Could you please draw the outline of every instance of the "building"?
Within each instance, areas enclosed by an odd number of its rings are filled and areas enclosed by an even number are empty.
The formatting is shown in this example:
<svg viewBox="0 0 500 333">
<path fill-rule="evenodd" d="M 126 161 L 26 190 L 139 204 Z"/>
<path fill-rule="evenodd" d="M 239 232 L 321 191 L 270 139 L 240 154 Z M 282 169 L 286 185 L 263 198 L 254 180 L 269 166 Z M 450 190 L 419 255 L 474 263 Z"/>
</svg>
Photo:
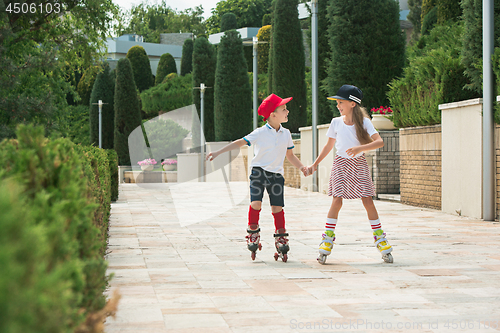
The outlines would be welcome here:
<svg viewBox="0 0 500 333">
<path fill-rule="evenodd" d="M 107 48 L 107 60 L 110 64 L 110 68 L 114 69 L 118 60 L 126 57 L 128 50 L 132 47 L 138 45 L 142 46 L 145 50 L 149 58 L 153 75 L 156 75 L 157 70 L 161 55 L 168 53 L 172 55 L 176 63 L 178 74 L 180 73 L 180 69 L 182 53 L 182 47 L 185 40 L 192 37 L 191 33 L 175 33 L 171 34 L 160 34 L 161 44 L 145 42 L 142 36 L 131 34 L 124 35 L 117 38 L 107 38 L 106 42 Z"/>
</svg>

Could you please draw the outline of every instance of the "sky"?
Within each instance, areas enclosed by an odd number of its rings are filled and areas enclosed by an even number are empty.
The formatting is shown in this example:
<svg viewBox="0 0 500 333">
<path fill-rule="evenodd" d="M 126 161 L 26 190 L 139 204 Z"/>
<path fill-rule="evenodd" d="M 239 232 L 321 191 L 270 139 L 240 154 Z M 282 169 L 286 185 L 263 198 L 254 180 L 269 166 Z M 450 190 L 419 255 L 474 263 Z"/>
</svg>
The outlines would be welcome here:
<svg viewBox="0 0 500 333">
<path fill-rule="evenodd" d="M 167 5 L 178 12 L 182 11 L 186 9 L 193 8 L 202 5 L 204 10 L 204 18 L 206 19 L 210 17 L 211 15 L 212 8 L 215 8 L 218 2 L 223 0 L 176 0 L 178 1 L 170 0 L 166 0 Z M 111 0 L 116 4 L 121 7 L 125 9 L 130 9 L 133 5 L 137 5 L 146 1 L 147 0 Z M 156 0 L 148 0 L 148 3 L 152 5 L 162 1 Z"/>
</svg>

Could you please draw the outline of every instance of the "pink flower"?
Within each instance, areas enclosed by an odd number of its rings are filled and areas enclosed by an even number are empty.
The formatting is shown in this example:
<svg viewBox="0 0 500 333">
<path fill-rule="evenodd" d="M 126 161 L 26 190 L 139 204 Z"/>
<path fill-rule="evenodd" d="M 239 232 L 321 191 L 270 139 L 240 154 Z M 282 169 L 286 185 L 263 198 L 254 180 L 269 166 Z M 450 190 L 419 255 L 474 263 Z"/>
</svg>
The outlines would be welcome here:
<svg viewBox="0 0 500 333">
<path fill-rule="evenodd" d="M 157 163 L 155 159 L 146 159 L 141 161 L 140 161 L 136 164 L 142 165 L 140 166 L 145 165 L 156 165 Z"/>
</svg>

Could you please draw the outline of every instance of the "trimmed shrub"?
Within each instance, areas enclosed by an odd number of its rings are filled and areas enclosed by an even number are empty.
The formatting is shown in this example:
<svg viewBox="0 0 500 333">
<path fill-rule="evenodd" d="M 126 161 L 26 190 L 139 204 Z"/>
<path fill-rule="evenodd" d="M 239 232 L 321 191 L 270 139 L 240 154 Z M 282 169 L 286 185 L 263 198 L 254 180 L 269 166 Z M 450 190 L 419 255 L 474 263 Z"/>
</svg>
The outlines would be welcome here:
<svg viewBox="0 0 500 333">
<path fill-rule="evenodd" d="M 387 94 L 389 82 L 396 77 L 400 76 L 405 62 L 405 37 L 400 28 L 398 3 L 393 0 L 383 0 L 375 2 L 370 0 L 331 0 L 328 13 L 331 21 L 329 32 L 331 51 L 331 59 L 324 88 L 330 95 L 334 95 L 343 84 L 351 84 L 361 88 L 364 96 L 362 104 L 369 109 L 383 105 L 388 105 Z M 336 103 L 331 103 L 332 110 L 336 109 Z"/>
<path fill-rule="evenodd" d="M 437 0 L 422 0 L 421 9 L 421 22 L 423 23 L 424 20 L 427 15 L 436 5 Z"/>
<path fill-rule="evenodd" d="M 17 139 L 0 142 L 0 224 L 2 231 L 0 246 L 0 263 L 5 270 L 0 278 L 0 332 L 74 332 L 87 316 L 103 308 L 105 304 L 104 290 L 107 284 L 105 254 L 110 206 L 110 186 L 109 161 L 105 150 L 75 145 L 67 139 L 48 140 L 43 137 L 43 127 L 20 126 L 17 131 Z M 15 207 L 15 212 L 8 207 Z"/>
<path fill-rule="evenodd" d="M 157 116 L 159 112 L 168 112 L 192 104 L 192 75 L 178 76 L 174 73 L 170 73 L 165 79 L 163 83 L 144 91 L 140 95 L 140 99 L 143 101 L 142 104 L 143 111 L 145 111 L 148 118 Z"/>
<path fill-rule="evenodd" d="M 204 133 L 206 142 L 210 142 L 215 140 L 214 125 L 214 97 L 216 57 L 215 47 L 205 38 L 197 38 L 194 43 L 193 52 L 193 57 L 192 88 L 198 87 L 199 88 L 201 83 L 210 88 L 206 89 L 204 95 Z M 201 117 L 201 110 L 200 91 L 197 89 L 192 89 L 192 100 L 195 105 L 198 119 Z M 193 122 L 192 135 L 193 142 L 195 147 L 200 140 L 200 130 L 198 126 L 195 126 L 196 122 Z"/>
<path fill-rule="evenodd" d="M 422 0 L 408 0 L 408 6 L 410 11 L 407 17 L 407 18 L 412 24 L 413 25 L 413 29 L 411 37 L 412 43 L 418 40 L 421 30 L 421 16 L 422 4 Z"/>
<path fill-rule="evenodd" d="M 89 119 L 89 107 L 84 105 L 78 105 L 76 106 L 68 106 L 64 113 L 65 117 L 65 121 L 67 128 L 67 132 L 66 137 L 70 139 L 74 144 L 90 145 L 90 138 L 89 134 L 90 128 Z"/>
<path fill-rule="evenodd" d="M 460 63 L 461 40 L 455 37 L 461 34 L 463 28 L 460 22 L 446 25 L 435 27 L 428 36 L 422 36 L 424 48 L 420 50 L 417 45 L 409 50 L 409 66 L 405 68 L 403 76 L 391 82 L 388 94 L 391 106 L 394 112 L 392 119 L 396 127 L 424 126 L 441 123 L 441 114 L 438 108 L 438 104 L 449 103 L 474 98 L 471 92 L 462 88 L 468 82 L 463 73 L 464 68 Z"/>
<path fill-rule="evenodd" d="M 183 76 L 192 72 L 192 63 L 193 47 L 194 43 L 192 39 L 186 39 L 184 42 L 182 50 L 181 67 L 180 75 Z"/>
<path fill-rule="evenodd" d="M 300 126 L 306 125 L 307 120 L 306 116 L 307 104 L 305 76 L 305 57 L 302 33 L 298 17 L 297 0 L 276 0 L 274 9 L 272 35 L 272 42 L 270 52 L 270 57 L 272 60 L 272 67 L 269 69 L 272 74 L 270 78 L 271 92 L 283 98 L 290 97 L 294 99 L 288 103 L 289 115 L 288 122 L 282 125 L 287 128 L 293 133 L 297 133 Z"/>
<path fill-rule="evenodd" d="M 171 54 L 169 53 L 168 53 L 161 55 L 156 75 L 156 79 L 155 85 L 158 85 L 162 83 L 166 76 L 172 73 L 173 73 L 177 74 L 177 70 L 175 60 Z"/>
<path fill-rule="evenodd" d="M 218 51 L 215 81 L 214 113 L 215 129 L 215 141 L 229 141 L 238 139 L 249 133 L 252 128 L 252 102 L 251 89 L 248 78 L 246 62 L 243 53 L 243 47 L 240 35 L 234 30 L 228 30 L 222 38 L 218 47 Z"/>
<path fill-rule="evenodd" d="M 182 142 L 189 132 L 174 121 L 170 119 L 164 120 L 159 118 L 155 118 L 146 122 L 143 124 L 151 151 L 153 158 L 159 162 L 164 159 L 170 158 L 174 157 L 177 153 L 182 152 Z"/>
<path fill-rule="evenodd" d="M 126 57 L 130 61 L 133 72 L 133 76 L 136 87 L 141 92 L 144 90 L 148 89 L 154 85 L 153 77 L 152 73 L 149 59 L 144 48 L 141 46 L 136 45 L 136 46 L 131 47 L 127 53 Z"/>
<path fill-rule="evenodd" d="M 267 73 L 268 71 L 270 42 L 272 30 L 272 25 L 267 25 L 260 28 L 257 34 L 257 37 L 260 42 L 267 42 L 258 45 L 258 73 Z"/>
<path fill-rule="evenodd" d="M 99 106 L 97 104 L 100 99 L 103 102 L 102 111 L 102 148 L 107 149 L 113 149 L 114 145 L 114 84 L 113 84 L 110 72 L 109 64 L 106 61 L 102 72 L 98 74 L 92 90 L 90 102 L 90 144 L 99 147 Z"/>
<path fill-rule="evenodd" d="M 438 12 L 437 15 L 437 24 L 442 25 L 447 21 L 451 19 L 455 20 L 462 16 L 462 10 L 460 4 L 462 0 L 438 0 L 437 3 Z"/>
<path fill-rule="evenodd" d="M 422 22 L 421 34 L 424 35 L 428 34 L 437 23 L 438 16 L 437 15 L 438 11 L 438 7 L 433 7 L 424 18 Z"/>
<path fill-rule="evenodd" d="M 119 165 L 131 165 L 128 143 L 128 138 L 131 132 L 136 128 L 141 125 L 141 116 L 135 83 L 130 62 L 126 57 L 118 61 L 117 68 L 117 74 L 115 89 L 115 100 L 114 104 L 115 110 L 114 147 L 118 155 Z"/>
<path fill-rule="evenodd" d="M 221 17 L 220 28 L 220 32 L 224 32 L 230 30 L 236 29 L 238 28 L 237 19 L 236 15 L 232 13 L 226 13 Z"/>
</svg>

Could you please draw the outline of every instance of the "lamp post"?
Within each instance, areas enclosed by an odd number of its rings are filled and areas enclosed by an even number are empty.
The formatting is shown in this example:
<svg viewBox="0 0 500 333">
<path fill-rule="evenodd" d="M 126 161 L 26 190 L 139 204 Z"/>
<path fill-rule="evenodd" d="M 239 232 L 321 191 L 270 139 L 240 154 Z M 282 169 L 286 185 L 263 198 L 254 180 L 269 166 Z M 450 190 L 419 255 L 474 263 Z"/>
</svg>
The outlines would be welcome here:
<svg viewBox="0 0 500 333">
<path fill-rule="evenodd" d="M 318 11 L 318 0 L 312 0 L 311 6 L 311 10 L 312 18 L 311 16 L 312 47 L 311 51 L 312 59 L 312 158 L 313 162 L 317 159 L 317 144 L 318 146 L 317 129 L 318 87 L 318 19 L 317 15 Z M 318 172 L 313 173 L 313 181 L 312 190 L 317 193 L 318 189 Z"/>
<path fill-rule="evenodd" d="M 94 105 L 98 105 L 99 109 L 99 148 L 102 148 L 102 106 L 108 103 L 103 103 L 102 100 L 99 100 L 98 103 L 91 103 Z"/>
<path fill-rule="evenodd" d="M 495 217 L 495 185 L 494 144 L 493 106 L 494 93 L 493 84 L 494 81 L 491 57 L 494 52 L 494 4 L 493 0 L 483 0 L 482 12 L 483 18 L 483 139 L 483 218 L 486 221 L 494 221 Z"/>
<path fill-rule="evenodd" d="M 201 168 L 202 182 L 205 182 L 205 160 L 204 162 L 205 149 L 204 144 L 205 146 L 204 137 L 204 93 L 206 88 L 204 83 L 200 83 L 200 103 L 201 107 L 200 116 L 200 136 L 201 158 Z"/>
<path fill-rule="evenodd" d="M 264 41 L 259 41 L 257 37 L 253 36 L 252 41 L 244 41 L 243 44 L 246 45 L 253 45 L 253 129 L 256 129 L 258 125 L 258 44 L 263 44 L 268 42 Z"/>
</svg>

